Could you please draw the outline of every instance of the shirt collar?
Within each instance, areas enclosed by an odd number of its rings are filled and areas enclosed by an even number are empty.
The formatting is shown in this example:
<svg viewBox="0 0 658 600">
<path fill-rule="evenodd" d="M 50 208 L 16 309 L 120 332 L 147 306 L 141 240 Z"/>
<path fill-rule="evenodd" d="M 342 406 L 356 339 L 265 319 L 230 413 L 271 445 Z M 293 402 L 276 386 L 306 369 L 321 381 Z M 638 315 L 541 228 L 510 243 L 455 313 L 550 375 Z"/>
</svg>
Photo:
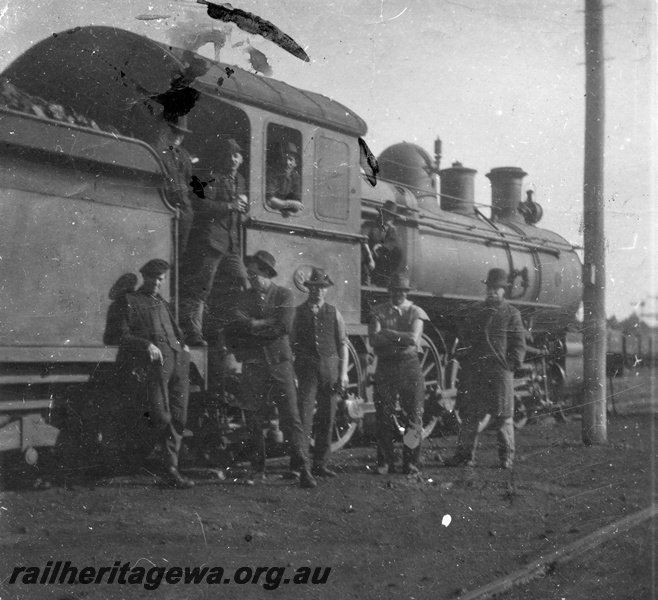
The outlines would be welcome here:
<svg viewBox="0 0 658 600">
<path fill-rule="evenodd" d="M 307 300 L 307 305 L 312 311 L 314 307 L 318 309 L 318 310 L 322 308 L 326 303 L 323 298 L 320 303 L 311 303 L 311 302 Z"/>
<path fill-rule="evenodd" d="M 394 305 L 391 301 L 391 306 L 393 310 L 399 314 L 400 314 L 404 311 L 409 309 L 412 305 L 413 303 L 409 300 L 407 299 L 399 306 Z"/>
<path fill-rule="evenodd" d="M 139 293 L 155 300 L 161 301 L 163 300 L 162 296 L 158 293 L 154 294 L 151 293 L 146 291 L 143 287 L 141 287 L 136 291 Z"/>
<path fill-rule="evenodd" d="M 276 285 L 272 282 L 268 288 L 264 293 L 264 297 L 266 301 L 266 303 L 270 299 L 274 292 Z"/>
<path fill-rule="evenodd" d="M 399 306 L 394 306 L 396 305 L 391 302 L 391 310 L 399 315 L 406 311 L 411 307 L 413 303 L 411 300 L 407 299 Z"/>
</svg>

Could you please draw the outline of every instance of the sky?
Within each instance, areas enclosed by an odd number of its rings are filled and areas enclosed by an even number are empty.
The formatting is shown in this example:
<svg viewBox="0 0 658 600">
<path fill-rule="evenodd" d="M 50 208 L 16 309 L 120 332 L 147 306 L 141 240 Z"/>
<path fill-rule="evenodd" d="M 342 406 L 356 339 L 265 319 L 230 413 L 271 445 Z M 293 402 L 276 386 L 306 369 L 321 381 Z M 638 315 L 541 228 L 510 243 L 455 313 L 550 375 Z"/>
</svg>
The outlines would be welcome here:
<svg viewBox="0 0 658 600">
<path fill-rule="evenodd" d="M 476 202 L 490 204 L 491 188 L 485 176 L 492 167 L 517 166 L 528 172 L 524 184 L 535 191 L 535 200 L 543 206 L 544 218 L 538 225 L 556 232 L 574 244 L 582 245 L 585 90 L 584 0 L 465 0 L 461 2 L 437 0 L 235 0 L 232 6 L 254 13 L 274 23 L 304 48 L 311 60 L 305 64 L 267 40 L 240 31 L 233 25 L 220 25 L 194 8 L 194 3 L 169 0 L 0 0 L 0 70 L 32 45 L 54 33 L 76 26 L 109 25 L 168 42 L 193 20 L 200 27 L 222 27 L 229 37 L 220 60 L 251 70 L 244 41 L 266 55 L 274 78 L 331 97 L 357 112 L 368 123 L 367 143 L 375 154 L 400 141 L 415 142 L 432 154 L 435 137 L 443 140 L 443 169 L 456 161 L 476 170 Z M 605 151 L 606 306 L 608 315 L 625 318 L 633 311 L 658 314 L 656 164 L 656 4 L 654 0 L 626 0 L 605 5 L 604 19 L 606 100 Z M 143 15 L 167 17 L 144 21 Z"/>
</svg>

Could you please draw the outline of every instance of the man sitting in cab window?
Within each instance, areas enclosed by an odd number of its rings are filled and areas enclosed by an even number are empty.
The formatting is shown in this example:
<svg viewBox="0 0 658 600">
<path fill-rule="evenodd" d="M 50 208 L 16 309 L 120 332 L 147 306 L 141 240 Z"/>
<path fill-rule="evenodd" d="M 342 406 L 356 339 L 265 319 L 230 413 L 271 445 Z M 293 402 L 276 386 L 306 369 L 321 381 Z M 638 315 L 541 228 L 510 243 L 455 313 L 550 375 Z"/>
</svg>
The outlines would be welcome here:
<svg viewBox="0 0 658 600">
<path fill-rule="evenodd" d="M 266 203 L 270 208 L 281 211 L 284 216 L 300 213 L 303 208 L 301 197 L 301 178 L 297 169 L 299 162 L 299 152 L 297 146 L 289 141 L 283 145 L 283 169 L 270 171 L 267 176 Z"/>
</svg>

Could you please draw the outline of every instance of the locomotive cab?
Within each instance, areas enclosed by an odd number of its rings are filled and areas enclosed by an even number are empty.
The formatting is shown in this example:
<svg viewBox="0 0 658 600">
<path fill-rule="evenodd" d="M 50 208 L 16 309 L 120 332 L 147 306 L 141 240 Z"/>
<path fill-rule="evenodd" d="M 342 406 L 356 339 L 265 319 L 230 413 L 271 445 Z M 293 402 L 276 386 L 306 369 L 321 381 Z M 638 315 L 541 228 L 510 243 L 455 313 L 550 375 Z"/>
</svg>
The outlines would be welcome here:
<svg viewBox="0 0 658 600">
<path fill-rule="evenodd" d="M 330 99 L 193 55 L 114 28 L 78 27 L 68 35 L 55 35 L 32 47 L 2 74 L 26 98 L 23 108 L 33 116 L 19 119 L 7 150 L 11 154 L 25 136 L 35 136 L 26 122 L 40 117 L 30 105 L 31 99 L 44 97 L 43 105 L 61 107 L 64 122 L 69 114 L 80 116 L 81 129 L 94 128 L 103 141 L 76 145 L 73 134 L 65 145 L 51 135 L 53 150 L 43 165 L 65 162 L 70 169 L 59 178 L 65 182 L 61 206 L 72 206 L 76 192 L 93 202 L 89 218 L 103 239 L 108 236 L 110 252 L 102 244 L 89 251 L 94 236 L 76 239 L 75 218 L 49 230 L 57 254 L 62 252 L 65 236 L 74 240 L 79 252 L 93 262 L 99 253 L 119 271 L 94 288 L 101 299 L 91 313 L 103 316 L 95 330 L 75 334 L 77 313 L 60 319 L 53 309 L 53 340 L 38 338 L 12 337 L 12 331 L 5 332 L 7 361 L 33 343 L 38 349 L 31 354 L 35 370 L 50 364 L 43 356 L 53 346 L 52 361 L 59 370 L 72 340 L 104 349 L 100 352 L 79 355 L 84 373 L 79 382 L 86 383 L 101 362 L 111 364 L 116 350 L 103 347 L 102 324 L 109 305 L 108 292 L 121 273 L 134 272 L 150 257 L 166 258 L 174 265 L 170 297 L 176 306 L 180 264 L 175 245 L 177 212 L 167 204 L 162 177 L 145 181 L 139 169 L 159 173 L 161 166 L 151 147 L 157 138 L 162 109 L 156 99 L 183 77 L 193 82 L 196 100 L 187 113 L 187 132 L 183 144 L 193 157 L 195 181 L 200 192 L 218 170 L 223 141 L 233 137 L 244 150 L 242 170 L 251 207 L 242 222 L 241 251 L 246 255 L 263 248 L 277 257 L 278 283 L 293 290 L 299 303 L 306 297 L 303 282 L 314 265 L 324 265 L 338 284 L 332 301 L 340 307 L 348 326 L 361 327 L 358 262 L 360 234 L 358 150 L 356 139 L 366 131 L 365 123 L 352 112 Z M 137 210 L 136 217 L 124 210 L 101 216 L 104 201 L 118 202 L 105 188 L 116 184 L 106 171 L 90 170 L 81 191 L 72 192 L 85 169 L 69 155 L 88 154 L 111 145 L 117 154 L 107 158 L 112 164 L 128 162 L 137 174 L 129 184 L 130 192 L 114 187 L 119 199 Z M 271 178 L 282 168 L 284 149 L 292 144 L 298 152 L 295 167 L 301 179 L 300 199 L 303 208 L 296 212 L 280 210 L 267 201 Z M 66 261 L 48 280 L 72 292 L 86 288 L 93 266 L 77 271 Z M 213 385 L 213 363 L 205 350 L 194 351 L 198 390 Z M 14 377 L 16 399 L 21 402 L 30 395 L 31 375 Z M 33 169 L 30 178 L 36 190 L 49 192 L 45 167 Z M 29 309 L 34 304 L 27 287 L 15 290 L 16 310 Z M 135 235 L 120 234 L 121 229 L 145 228 L 144 219 L 152 222 L 146 244 Z M 151 153 L 153 165 L 143 168 L 144 159 L 134 158 L 133 145 Z M 46 253 L 36 252 L 20 257 L 23 264 L 41 264 Z M 43 229 L 49 219 L 36 202 L 25 203 L 38 217 Z M 82 295 L 76 305 L 88 315 L 93 298 Z M 155 196 L 166 220 L 154 215 L 148 196 Z M 10 230 L 4 239 L 10 245 L 17 219 L 4 220 Z M 45 388 L 38 408 L 47 409 L 52 390 Z M 17 204 L 6 201 L 4 210 L 15 211 Z M 360 377 L 355 377 L 354 394 L 359 395 Z M 58 120 L 46 107 L 45 120 Z M 40 231 L 33 231 L 35 241 L 44 238 Z M 51 446 L 54 433 L 42 442 Z"/>
</svg>

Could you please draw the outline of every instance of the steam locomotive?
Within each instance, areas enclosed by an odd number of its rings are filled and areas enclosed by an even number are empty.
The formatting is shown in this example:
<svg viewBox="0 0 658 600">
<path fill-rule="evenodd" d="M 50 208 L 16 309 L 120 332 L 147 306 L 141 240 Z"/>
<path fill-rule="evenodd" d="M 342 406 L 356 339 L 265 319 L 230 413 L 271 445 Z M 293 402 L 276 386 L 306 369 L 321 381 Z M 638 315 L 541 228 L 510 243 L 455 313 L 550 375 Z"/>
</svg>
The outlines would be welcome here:
<svg viewBox="0 0 658 600">
<path fill-rule="evenodd" d="M 459 373 L 455 352 L 459 345 L 456 317 L 484 295 L 482 281 L 491 267 L 504 267 L 510 275 L 510 301 L 521 310 L 529 335 L 528 363 L 515 375 L 519 425 L 532 409 L 560 407 L 565 379 L 566 333 L 581 301 L 581 265 L 574 247 L 558 235 L 535 226 L 542 212 L 530 195 L 523 200 L 523 170 L 506 166 L 490 170 L 492 211 L 489 217 L 474 202 L 474 170 L 457 163 L 440 170 L 440 143 L 433 157 L 416 145 L 401 142 L 379 155 L 380 173 L 374 186 L 362 172 L 360 162 L 366 124 L 357 114 L 333 100 L 113 28 L 91 26 L 60 33 L 31 47 L 2 73 L 0 197 L 0 278 L 3 288 L 0 319 L 0 450 L 20 452 L 30 464 L 37 460 L 39 448 L 56 445 L 60 428 L 53 426 L 53 410 L 61 399 L 94 397 L 111 372 L 117 349 L 103 344 L 105 322 L 115 282 L 153 257 L 167 258 L 174 266 L 168 294 L 176 305 L 179 266 L 176 247 L 177 209 L 169 203 L 161 161 L 151 147 L 158 118 L 143 102 L 193 72 L 189 84 L 199 95 L 189 114 L 185 147 L 193 154 L 199 177 L 209 174 L 223 138 L 232 137 L 246 150 L 243 167 L 251 208 L 242 226 L 243 253 L 264 249 L 277 257 L 278 283 L 292 289 L 301 304 L 312 265 L 325 268 L 336 283 L 329 299 L 344 315 L 350 338 L 350 385 L 338 417 L 334 448 L 341 447 L 371 414 L 374 358 L 367 339 L 367 320 L 370 307 L 386 298 L 386 288 L 361 282 L 362 224 L 376 219 L 384 203 L 394 201 L 402 264 L 412 283 L 411 297 L 432 319 L 424 334 L 422 362 L 426 388 L 425 433 L 453 418 Z M 271 209 L 265 201 L 266 170 L 286 141 L 301 149 L 302 211 L 293 216 Z M 216 367 L 216 348 L 193 349 L 193 380 L 198 398 L 238 394 Z M 239 416 L 225 422 L 227 435 L 239 428 Z M 106 385 L 103 394 L 104 411 L 113 401 Z"/>
</svg>

